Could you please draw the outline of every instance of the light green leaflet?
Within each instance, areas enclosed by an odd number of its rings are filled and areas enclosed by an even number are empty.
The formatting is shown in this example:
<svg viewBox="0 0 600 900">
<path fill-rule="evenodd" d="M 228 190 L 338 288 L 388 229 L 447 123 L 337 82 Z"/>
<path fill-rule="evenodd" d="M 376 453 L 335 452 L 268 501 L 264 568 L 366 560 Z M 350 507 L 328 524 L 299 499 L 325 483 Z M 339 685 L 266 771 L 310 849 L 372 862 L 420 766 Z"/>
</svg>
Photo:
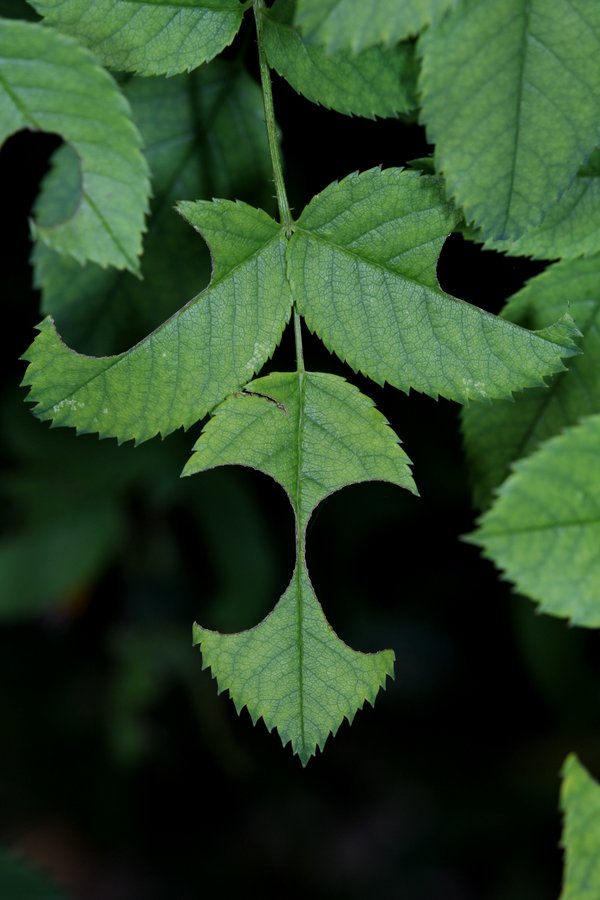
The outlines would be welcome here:
<svg viewBox="0 0 600 900">
<path fill-rule="evenodd" d="M 143 281 L 128 275 L 90 265 L 83 267 L 37 243 L 33 256 L 36 285 L 42 289 L 42 311 L 55 316 L 58 330 L 70 346 L 94 355 L 120 351 L 163 322 L 181 302 L 193 296 L 209 281 L 210 261 L 196 235 L 173 208 L 177 200 L 220 196 L 267 204 L 272 195 L 271 172 L 260 89 L 241 66 L 217 60 L 188 75 L 165 78 L 133 78 L 123 88 L 144 141 L 144 151 L 151 170 L 153 198 L 142 260 Z M 57 192 L 70 203 L 69 190 L 65 190 L 70 170 L 62 147 L 54 157 L 55 170 L 46 178 L 37 205 L 51 203 Z"/>
<path fill-rule="evenodd" d="M 420 42 L 423 59 L 421 76 L 422 110 L 430 141 L 436 142 L 436 157 L 453 197 L 464 210 L 467 221 L 479 226 L 485 239 L 516 240 L 531 226 L 536 226 L 572 183 L 581 164 L 598 144 L 600 128 L 600 4 L 593 0 L 463 0 L 452 12 L 422 35 Z"/>
<path fill-rule="evenodd" d="M 114 69 L 131 71 L 146 75 L 164 74 L 171 75 L 191 70 L 213 58 L 233 40 L 241 24 L 245 7 L 237 0 L 92 0 L 28 0 L 47 23 L 78 38 L 86 46 L 106 65 Z"/>
<path fill-rule="evenodd" d="M 50 318 L 40 324 L 40 333 L 24 357 L 30 361 L 24 384 L 32 385 L 30 399 L 36 403 L 35 414 L 42 419 L 51 419 L 57 425 L 71 425 L 80 431 L 142 442 L 161 432 L 162 436 L 180 427 L 187 427 L 205 415 L 214 405 L 250 379 L 275 350 L 291 311 L 292 300 L 286 283 L 283 258 L 286 241 L 279 226 L 264 213 L 245 204 L 222 201 L 184 202 L 178 207 L 185 217 L 207 240 L 213 255 L 213 276 L 210 286 L 130 351 L 111 357 L 86 357 L 73 352 L 63 344 Z"/>
<path fill-rule="evenodd" d="M 377 0 L 297 0 L 296 20 L 307 40 L 326 45 L 328 51 L 349 50 L 356 52 L 375 44 L 383 44 L 389 46 L 420 31 L 453 5 L 457 0 Z"/>
<path fill-rule="evenodd" d="M 145 161 L 140 152 L 140 137 L 131 119 L 129 107 L 111 76 L 97 64 L 91 55 L 69 38 L 37 24 L 13 20 L 0 20 L 0 142 L 23 128 L 59 133 L 78 155 L 81 168 L 80 200 L 66 221 L 37 221 L 35 235 L 59 252 L 69 254 L 80 262 L 90 259 L 102 266 L 111 265 L 137 272 L 144 218 L 148 205 L 149 183 Z"/>
<path fill-rule="evenodd" d="M 498 401 L 491 404 L 473 403 L 463 410 L 463 427 L 466 451 L 478 505 L 487 505 L 493 489 L 507 477 L 511 461 L 531 453 L 543 440 L 559 433 L 565 426 L 573 425 L 583 416 L 600 412 L 600 257 L 557 263 L 533 279 L 508 302 L 502 316 L 529 328 L 543 328 L 560 316 L 568 302 L 569 311 L 583 336 L 580 346 L 583 354 L 570 360 L 568 370 L 555 376 L 547 388 L 530 390 L 519 393 L 514 402 Z"/>
<path fill-rule="evenodd" d="M 512 390 L 544 383 L 539 376 L 563 369 L 559 357 L 572 355 L 572 327 L 567 321 L 536 335 L 442 292 L 436 279 L 436 264 L 443 242 L 458 220 L 458 213 L 444 200 L 441 180 L 408 171 L 375 169 L 331 185 L 309 203 L 296 224 L 288 252 L 288 271 L 294 297 L 310 329 L 316 332 L 330 350 L 375 381 L 389 383 L 406 391 L 412 388 L 435 397 L 439 395 L 462 402 L 473 398 L 510 396 Z"/>
<path fill-rule="evenodd" d="M 346 718 L 350 721 L 366 699 L 372 704 L 379 689 L 393 672 L 393 654 L 390 650 L 372 654 L 357 653 L 339 640 L 326 620 L 310 583 L 305 560 L 305 534 L 310 514 L 326 496 L 350 483 L 373 480 L 386 480 L 416 493 L 408 461 L 386 421 L 366 397 L 338 376 L 310 373 L 275 373 L 250 383 L 244 392 L 229 398 L 220 406 L 199 439 L 183 474 L 188 475 L 228 463 L 252 466 L 273 477 L 286 490 L 296 515 L 297 562 L 288 588 L 271 614 L 253 629 L 228 636 L 194 626 L 194 642 L 200 645 L 204 666 L 211 668 L 221 690 L 228 689 L 239 712 L 246 705 L 254 722 L 262 716 L 269 730 L 276 727 L 284 745 L 290 742 L 304 765 Z"/>
<path fill-rule="evenodd" d="M 560 617 L 569 618 L 573 624 L 595 628 L 600 627 L 600 470 L 599 464 L 600 432 L 600 414 L 585 418 L 580 424 L 549 440 L 530 456 L 515 463 L 513 472 L 500 487 L 494 505 L 479 519 L 479 528 L 467 539 L 483 548 L 485 556 L 493 561 L 520 592 L 539 602 L 542 611 Z"/>
<path fill-rule="evenodd" d="M 329 53 L 319 45 L 304 41 L 297 29 L 292 27 L 293 2 L 280 0 L 264 17 L 263 33 L 266 54 L 270 65 L 298 91 L 312 101 L 343 113 L 371 117 L 378 116 L 385 117 L 412 110 L 417 106 L 416 93 L 417 67 L 412 43 L 390 48 L 372 47 L 355 56 L 350 56 L 344 51 Z"/>
<path fill-rule="evenodd" d="M 598 851 L 600 844 L 600 786 L 589 774 L 573 753 L 566 759 L 563 771 L 563 782 L 561 794 L 561 804 L 564 814 L 564 823 L 562 843 L 565 853 L 565 866 L 563 884 L 560 900 L 596 900 L 600 895 L 600 855 Z"/>
</svg>

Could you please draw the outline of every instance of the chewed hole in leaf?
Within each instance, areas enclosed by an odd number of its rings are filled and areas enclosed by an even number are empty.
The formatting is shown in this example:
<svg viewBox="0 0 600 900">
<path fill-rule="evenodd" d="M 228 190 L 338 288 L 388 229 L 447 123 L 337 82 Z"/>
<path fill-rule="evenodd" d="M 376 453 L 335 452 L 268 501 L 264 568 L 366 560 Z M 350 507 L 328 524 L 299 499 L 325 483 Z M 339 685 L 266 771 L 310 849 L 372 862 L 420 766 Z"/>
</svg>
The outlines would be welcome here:
<svg viewBox="0 0 600 900">
<path fill-rule="evenodd" d="M 186 481 L 186 487 L 191 482 L 198 497 L 197 521 L 209 568 L 209 581 L 203 580 L 195 611 L 196 618 L 208 627 L 223 633 L 234 633 L 255 626 L 269 613 L 288 586 L 294 568 L 295 554 L 294 515 L 285 492 L 273 479 L 251 468 L 240 466 L 224 466 L 199 474 Z"/>
<path fill-rule="evenodd" d="M 526 258 L 510 258 L 493 250 L 486 250 L 479 244 L 467 239 L 460 233 L 453 233 L 446 240 L 440 253 L 437 268 L 437 275 L 441 288 L 452 296 L 457 297 L 493 313 L 500 312 L 508 296 L 520 289 L 526 281 L 543 270 L 545 264 Z"/>
<path fill-rule="evenodd" d="M 398 578 L 398 547 L 404 544 L 421 500 L 391 484 L 374 481 L 347 486 L 323 501 L 315 511 L 308 525 L 306 547 L 307 563 L 312 583 L 328 620 L 336 632 L 344 641 L 357 649 L 370 652 L 381 648 L 382 638 L 376 627 L 377 609 L 384 611 L 390 602 L 397 608 L 398 596 L 390 597 L 389 588 Z M 371 633 L 365 627 L 365 610 L 368 610 L 368 620 L 374 627 Z M 415 558 L 408 553 L 406 559 Z"/>
</svg>

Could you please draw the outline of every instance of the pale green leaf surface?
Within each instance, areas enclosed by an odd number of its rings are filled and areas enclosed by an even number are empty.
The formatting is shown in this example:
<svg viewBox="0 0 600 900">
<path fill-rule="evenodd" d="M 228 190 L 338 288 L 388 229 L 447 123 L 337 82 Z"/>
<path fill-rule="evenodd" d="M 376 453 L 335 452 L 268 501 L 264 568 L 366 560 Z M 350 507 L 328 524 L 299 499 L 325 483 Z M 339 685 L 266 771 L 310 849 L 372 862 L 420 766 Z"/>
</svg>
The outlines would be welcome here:
<svg viewBox="0 0 600 900">
<path fill-rule="evenodd" d="M 40 334 L 24 356 L 30 363 L 23 383 L 31 387 L 29 399 L 36 404 L 34 411 L 40 419 L 51 419 L 53 424 L 76 427 L 79 432 L 97 432 L 101 435 L 140 442 L 197 421 L 229 393 L 245 383 L 274 352 L 291 311 L 291 299 L 285 277 L 284 260 L 285 239 L 279 226 L 265 213 L 243 204 L 224 201 L 184 202 L 178 207 L 185 217 L 205 237 L 213 255 L 213 277 L 209 287 L 128 352 L 109 357 L 89 357 L 73 352 L 61 340 L 50 318 L 39 325 Z"/>
<path fill-rule="evenodd" d="M 263 36 L 269 64 L 299 92 L 312 101 L 345 114 L 351 114 L 368 117 L 387 117 L 416 108 L 416 83 L 417 67 L 413 47 L 410 43 L 389 48 L 371 47 L 353 57 L 344 51 L 329 53 L 319 45 L 304 41 L 297 29 L 291 26 L 291 3 L 280 0 L 264 17 Z"/>
<path fill-rule="evenodd" d="M 561 806 L 564 816 L 562 843 L 565 854 L 563 885 L 560 900 L 596 900 L 600 894 L 600 786 L 590 775 L 574 754 L 570 754 L 564 763 L 561 796 Z"/>
<path fill-rule="evenodd" d="M 310 373 L 275 373 L 255 381 L 220 405 L 197 443 L 183 474 L 188 475 L 228 463 L 251 466 L 273 477 L 286 490 L 296 514 L 297 561 L 290 585 L 269 616 L 249 631 L 226 635 L 194 626 L 194 642 L 200 645 L 204 666 L 211 668 L 221 690 L 228 689 L 239 711 L 246 705 L 254 721 L 262 716 L 269 730 L 276 727 L 284 744 L 289 742 L 304 764 L 347 717 L 350 722 L 365 700 L 373 703 L 378 690 L 393 673 L 393 654 L 390 650 L 373 654 L 357 653 L 338 639 L 329 625 L 314 594 L 306 567 L 304 546 L 307 522 L 316 505 L 332 492 L 357 481 L 387 480 L 416 493 L 408 461 L 386 421 L 365 396 L 338 376 Z"/>
<path fill-rule="evenodd" d="M 296 22 L 308 40 L 325 45 L 329 51 L 348 50 L 355 52 L 376 44 L 392 45 L 403 39 L 416 34 L 439 17 L 457 1 L 454 0 L 359 0 L 297 0 Z"/>
<path fill-rule="evenodd" d="M 533 279 L 509 301 L 502 314 L 506 318 L 530 328 L 542 329 L 561 316 L 566 306 L 583 336 L 580 345 L 583 354 L 571 359 L 567 370 L 554 376 L 547 388 L 527 390 L 518 395 L 514 402 L 498 401 L 491 404 L 472 403 L 462 411 L 465 446 L 477 503 L 484 506 L 490 500 L 492 490 L 508 475 L 510 463 L 514 460 L 530 454 L 540 443 L 587 415 L 600 412 L 600 257 L 557 263 Z"/>
<path fill-rule="evenodd" d="M 39 221 L 35 227 L 36 236 L 59 252 L 68 254 L 80 262 L 89 259 L 102 266 L 111 265 L 137 272 L 144 220 L 148 205 L 149 183 L 146 164 L 140 151 L 141 139 L 131 119 L 129 107 L 111 76 L 97 64 L 93 57 L 70 38 L 37 24 L 3 19 L 0 23 L 0 142 L 23 128 L 59 133 L 78 155 L 81 171 L 79 201 L 65 221 Z"/>
<path fill-rule="evenodd" d="M 191 70 L 213 58 L 232 42 L 241 24 L 245 7 L 237 0 L 92 0 L 30 0 L 31 4 L 47 23 L 74 36 L 92 51 L 106 65 L 114 69 L 131 71 L 145 75 L 171 75 Z"/>
<path fill-rule="evenodd" d="M 538 602 L 542 611 L 556 616 L 570 619 L 573 624 L 595 628 L 600 627 L 600 470 L 598 463 L 600 448 L 600 415 L 594 415 L 545 443 L 529 457 L 516 463 L 512 475 L 500 486 L 494 505 L 479 519 L 479 528 L 467 539 L 483 548 L 484 555 L 495 563 L 520 592 Z"/>
<path fill-rule="evenodd" d="M 411 389 L 464 402 L 472 398 L 506 397 L 522 387 L 544 384 L 542 376 L 562 370 L 561 357 L 573 355 L 573 326 L 566 321 L 541 334 L 532 333 L 444 293 L 437 282 L 436 265 L 443 242 L 458 220 L 458 214 L 444 199 L 441 180 L 398 169 L 374 169 L 331 185 L 309 203 L 297 222 L 288 248 L 288 270 L 294 298 L 310 329 L 316 332 L 330 350 L 377 382 L 387 382 L 406 391 Z"/>
<path fill-rule="evenodd" d="M 600 5 L 594 0 L 465 0 L 419 40 L 423 58 L 421 75 L 422 109 L 430 140 L 436 144 L 436 156 L 451 195 L 464 210 L 467 221 L 476 223 L 486 239 L 513 240 L 520 237 L 528 227 L 539 225 L 543 217 L 571 185 L 581 164 L 597 144 L 600 132 Z"/>
<path fill-rule="evenodd" d="M 68 343 L 83 352 L 100 355 L 125 349 L 166 319 L 182 301 L 194 296 L 209 280 L 210 260 L 199 239 L 173 208 L 176 200 L 218 197 L 235 198 L 267 207 L 272 195 L 272 179 L 260 88 L 240 66 L 218 60 L 188 75 L 169 78 L 132 78 L 124 89 L 144 141 L 145 153 L 152 174 L 153 198 L 142 260 L 143 282 L 129 275 L 91 265 L 83 267 L 37 243 L 33 256 L 36 285 L 42 289 L 42 312 L 54 315 L 58 329 Z M 38 203 L 69 202 L 69 175 L 73 168 L 60 149 L 54 157 L 54 168 L 45 179 Z"/>
</svg>

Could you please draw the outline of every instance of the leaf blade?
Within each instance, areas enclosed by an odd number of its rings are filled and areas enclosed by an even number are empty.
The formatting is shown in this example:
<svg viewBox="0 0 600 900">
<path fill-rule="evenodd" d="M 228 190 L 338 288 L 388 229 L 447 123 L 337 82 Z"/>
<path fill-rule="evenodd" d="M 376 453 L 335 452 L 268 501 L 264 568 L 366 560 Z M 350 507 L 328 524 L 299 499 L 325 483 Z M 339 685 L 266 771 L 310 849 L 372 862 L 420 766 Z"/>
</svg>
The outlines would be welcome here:
<svg viewBox="0 0 600 900">
<path fill-rule="evenodd" d="M 370 47 L 353 58 L 343 51 L 330 54 L 318 45 L 303 41 L 298 31 L 292 27 L 290 15 L 285 12 L 291 5 L 280 1 L 263 17 L 263 33 L 268 63 L 299 92 L 314 102 L 347 115 L 358 115 L 372 118 L 376 116 L 387 117 L 416 108 L 416 64 L 412 45 L 407 44 L 389 48 Z"/>
<path fill-rule="evenodd" d="M 561 806 L 564 816 L 562 843 L 565 854 L 565 864 L 563 886 L 559 900 L 593 900 L 600 889 L 600 858 L 597 851 L 600 840 L 600 831 L 597 826 L 600 819 L 600 786 L 590 775 L 574 754 L 570 754 L 565 761 L 563 769 L 563 781 L 561 791 Z"/>
<path fill-rule="evenodd" d="M 214 57 L 230 44 L 241 25 L 244 9 L 239 0 L 96 0 L 91 4 L 84 0 L 31 0 L 33 7 L 51 25 L 74 36 L 93 51 L 105 65 L 118 70 L 132 71 L 144 75 L 172 75 L 191 70 Z"/>
<path fill-rule="evenodd" d="M 600 47 L 600 9 L 591 0 L 492 0 L 488 3 L 466 0 L 420 38 L 423 61 L 421 80 L 424 120 L 452 196 L 465 211 L 466 220 L 480 226 L 485 239 L 515 240 L 529 227 L 538 225 L 544 215 L 573 182 L 580 164 L 597 144 L 600 109 L 600 75 L 594 62 Z"/>
<path fill-rule="evenodd" d="M 457 212 L 445 201 L 440 180 L 412 172 L 389 169 L 355 174 L 329 187 L 311 201 L 299 218 L 288 246 L 287 260 L 290 283 L 300 311 L 309 326 L 340 358 L 381 384 L 385 381 L 407 392 L 411 388 L 435 397 L 439 395 L 461 402 L 474 398 L 507 396 L 525 386 L 543 384 L 542 376 L 562 369 L 561 357 L 573 355 L 573 326 L 566 320 L 553 331 L 534 335 L 441 291 L 434 268 L 443 242 L 457 220 Z"/>
<path fill-rule="evenodd" d="M 245 204 L 228 201 L 200 201 L 180 204 L 180 209 L 190 223 L 205 236 L 213 252 L 213 277 L 210 286 L 131 350 L 111 357 L 85 357 L 64 346 L 51 320 L 47 319 L 39 326 L 40 333 L 24 357 L 30 362 L 23 384 L 31 387 L 29 399 L 36 404 L 34 411 L 39 418 L 87 432 L 139 442 L 193 424 L 229 393 L 245 383 L 274 351 L 291 311 L 291 299 L 286 281 L 283 260 L 285 239 L 279 226 L 263 212 Z"/>
<path fill-rule="evenodd" d="M 0 105 L 0 142 L 22 128 L 60 133 L 77 153 L 81 166 L 81 193 L 79 205 L 65 222 L 35 225 L 35 235 L 59 252 L 68 254 L 80 262 L 89 259 L 103 266 L 110 265 L 137 273 L 145 214 L 148 206 L 149 182 L 146 164 L 140 151 L 141 139 L 131 119 L 129 107 L 111 76 L 97 64 L 93 57 L 70 38 L 34 23 L 4 19 L 0 24 L 0 55 L 4 60 L 0 85 L 3 89 Z"/>
<path fill-rule="evenodd" d="M 407 458 L 385 420 L 368 399 L 337 376 L 314 373 L 274 373 L 249 384 L 245 391 L 224 401 L 205 428 L 182 475 L 191 475 L 219 465 L 239 464 L 252 466 L 276 479 L 286 490 L 295 512 L 297 524 L 297 561 L 290 584 L 272 612 L 254 628 L 235 634 L 221 634 L 194 625 L 194 643 L 200 645 L 204 667 L 210 667 L 221 691 L 228 689 L 239 712 L 246 705 L 254 721 L 262 717 L 270 731 L 275 726 L 285 746 L 289 740 L 304 765 L 346 718 L 350 721 L 366 699 L 372 703 L 393 669 L 393 652 L 357 653 L 339 640 L 327 622 L 310 583 L 304 556 L 306 527 L 311 514 L 320 501 L 346 484 L 373 479 L 388 480 L 416 493 Z"/>
<path fill-rule="evenodd" d="M 288 588 L 271 614 L 254 628 L 240 633 L 224 635 L 194 625 L 194 644 L 200 646 L 204 668 L 209 667 L 217 681 L 219 692 L 228 689 L 238 711 L 247 706 L 254 723 L 262 717 L 269 731 L 276 727 L 284 747 L 289 741 L 304 766 L 318 748 L 322 750 L 329 735 L 335 735 L 344 718 L 351 722 L 366 700 L 373 704 L 378 691 L 393 674 L 394 655 L 391 650 L 365 654 L 352 650 L 337 637 L 326 620 L 310 584 L 306 567 L 297 567 Z M 281 646 L 282 638 L 301 629 L 303 650 L 299 642 Z"/>
<path fill-rule="evenodd" d="M 493 506 L 480 518 L 477 530 L 466 538 L 481 548 L 485 556 L 493 561 L 515 585 L 518 590 L 538 602 L 541 611 L 569 620 L 574 624 L 592 628 L 600 627 L 600 603 L 598 589 L 600 582 L 600 560 L 597 549 L 600 539 L 600 479 L 597 462 L 600 439 L 600 416 L 594 415 L 546 442 L 529 457 L 515 464 L 514 471 L 501 486 Z"/>
</svg>

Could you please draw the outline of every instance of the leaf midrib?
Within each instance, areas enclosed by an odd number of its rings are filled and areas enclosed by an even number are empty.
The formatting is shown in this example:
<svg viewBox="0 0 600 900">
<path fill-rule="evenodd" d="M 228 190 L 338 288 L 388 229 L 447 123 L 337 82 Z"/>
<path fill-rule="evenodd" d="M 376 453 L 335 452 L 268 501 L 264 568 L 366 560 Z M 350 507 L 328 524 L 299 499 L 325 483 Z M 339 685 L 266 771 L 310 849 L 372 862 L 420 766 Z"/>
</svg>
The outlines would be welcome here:
<svg viewBox="0 0 600 900">
<path fill-rule="evenodd" d="M 304 701 L 304 639 L 303 634 L 304 618 L 302 580 L 302 573 L 305 565 L 304 554 L 304 540 L 306 524 L 300 518 L 302 498 L 302 487 L 303 438 L 305 389 L 304 380 L 304 372 L 298 371 L 298 390 L 299 398 L 296 453 L 297 457 L 296 472 L 296 485 L 294 498 L 296 517 L 296 550 L 297 554 L 296 569 L 296 602 L 297 624 L 298 659 L 299 715 L 301 742 L 303 754 L 307 752 L 305 730 Z"/>
</svg>

